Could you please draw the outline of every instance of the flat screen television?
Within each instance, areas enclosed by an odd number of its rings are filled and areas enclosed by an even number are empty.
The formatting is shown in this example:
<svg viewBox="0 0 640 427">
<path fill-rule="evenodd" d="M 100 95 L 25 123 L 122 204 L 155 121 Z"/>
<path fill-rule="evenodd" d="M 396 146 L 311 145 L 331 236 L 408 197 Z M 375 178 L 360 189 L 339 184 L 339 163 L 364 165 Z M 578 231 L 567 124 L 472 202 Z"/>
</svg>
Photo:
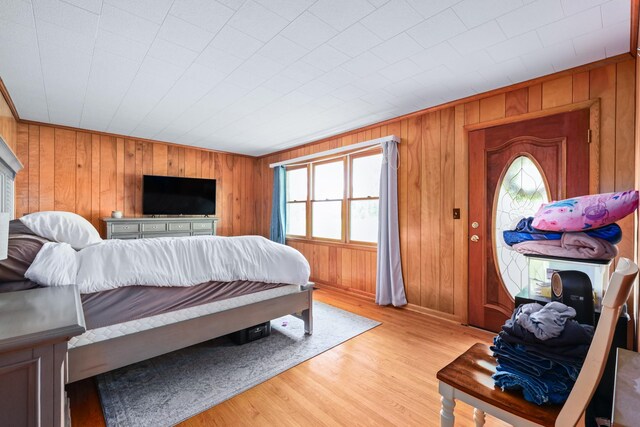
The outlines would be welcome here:
<svg viewBox="0 0 640 427">
<path fill-rule="evenodd" d="M 215 215 L 216 203 L 216 179 L 191 178 L 143 175 L 143 215 Z"/>
</svg>

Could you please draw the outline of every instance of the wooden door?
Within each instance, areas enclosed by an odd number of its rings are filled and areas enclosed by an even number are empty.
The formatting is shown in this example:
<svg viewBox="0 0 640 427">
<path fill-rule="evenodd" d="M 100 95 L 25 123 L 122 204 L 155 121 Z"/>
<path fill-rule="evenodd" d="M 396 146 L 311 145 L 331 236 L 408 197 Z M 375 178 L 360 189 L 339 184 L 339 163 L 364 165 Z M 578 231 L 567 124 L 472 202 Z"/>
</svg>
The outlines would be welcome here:
<svg viewBox="0 0 640 427">
<path fill-rule="evenodd" d="M 473 131 L 469 133 L 469 250 L 469 324 L 497 332 L 514 310 L 514 297 L 518 290 L 528 286 L 526 282 L 527 267 L 525 258 L 506 247 L 500 237 L 502 229 L 510 229 L 521 217 L 532 216 L 543 202 L 587 194 L 589 190 L 589 109 L 566 113 Z"/>
</svg>

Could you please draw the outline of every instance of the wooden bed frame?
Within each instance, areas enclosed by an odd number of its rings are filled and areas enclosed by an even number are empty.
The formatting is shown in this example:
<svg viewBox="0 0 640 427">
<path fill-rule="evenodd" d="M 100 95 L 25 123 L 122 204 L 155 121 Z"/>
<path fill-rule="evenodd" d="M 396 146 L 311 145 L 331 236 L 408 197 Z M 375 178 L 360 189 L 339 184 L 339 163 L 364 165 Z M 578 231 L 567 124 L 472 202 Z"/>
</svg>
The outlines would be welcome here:
<svg viewBox="0 0 640 427">
<path fill-rule="evenodd" d="M 215 338 L 287 315 L 292 314 L 304 321 L 306 335 L 313 333 L 313 283 L 309 283 L 297 292 L 241 306 L 231 309 L 106 340 L 69 349 L 66 356 L 65 371 L 66 383 L 73 382 Z M 23 167 L 5 141 L 0 136 L 0 211 L 9 213 L 12 220 L 15 216 L 15 176 Z M 78 307 L 79 315 L 83 317 L 82 309 Z"/>
<path fill-rule="evenodd" d="M 212 339 L 286 315 L 292 314 L 303 320 L 306 334 L 313 334 L 313 283 L 310 283 L 298 292 L 183 321 L 69 349 L 67 355 L 67 373 L 66 382 L 70 383 L 186 347 Z"/>
</svg>

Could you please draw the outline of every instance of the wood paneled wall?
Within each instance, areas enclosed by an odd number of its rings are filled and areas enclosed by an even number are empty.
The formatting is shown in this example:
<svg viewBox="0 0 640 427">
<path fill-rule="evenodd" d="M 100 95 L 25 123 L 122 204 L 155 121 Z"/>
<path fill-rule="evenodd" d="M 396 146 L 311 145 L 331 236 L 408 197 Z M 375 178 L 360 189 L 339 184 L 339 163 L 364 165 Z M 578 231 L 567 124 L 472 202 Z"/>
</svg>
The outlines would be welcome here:
<svg viewBox="0 0 640 427">
<path fill-rule="evenodd" d="M 217 179 L 217 215 L 220 219 L 218 231 L 222 235 L 255 234 L 257 214 L 254 176 L 257 162 L 255 158 L 149 141 L 143 141 L 52 126 L 17 123 L 16 154 L 24 165 L 24 170 L 16 176 L 16 215 L 45 210 L 60 210 L 76 212 L 90 221 L 99 229 L 99 218 L 110 215 L 112 210 L 122 210 L 125 216 L 137 216 L 142 214 L 142 198 L 141 187 L 143 174 L 212 178 Z"/>
<path fill-rule="evenodd" d="M 377 126 L 373 126 L 261 158 L 258 173 L 262 180 L 262 187 L 259 191 L 260 233 L 268 235 L 271 204 L 272 171 L 267 167 L 270 163 L 392 134 L 400 135 L 399 204 L 402 268 L 409 303 L 426 311 L 434 311 L 465 322 L 467 311 L 467 237 L 468 158 L 465 126 L 536 112 L 591 99 L 600 99 L 600 131 L 601 143 L 599 173 L 599 191 L 604 192 L 634 188 L 634 167 L 635 61 L 630 59 L 614 63 L 610 63 L 588 70 L 548 77 L 472 101 L 455 103 Z M 375 252 L 348 246 L 298 241 L 288 243 L 301 251 L 311 263 L 313 280 L 371 296 L 375 293 Z M 634 257 L 634 218 L 630 217 L 621 223 L 625 237 L 619 248 L 623 256 Z M 462 217 L 459 221 L 451 218 L 454 206 L 462 209 Z"/>
<path fill-rule="evenodd" d="M 11 110 L 4 97 L 0 93 L 0 136 L 4 139 L 14 152 L 16 151 L 17 131 L 17 122 L 13 115 Z"/>
</svg>

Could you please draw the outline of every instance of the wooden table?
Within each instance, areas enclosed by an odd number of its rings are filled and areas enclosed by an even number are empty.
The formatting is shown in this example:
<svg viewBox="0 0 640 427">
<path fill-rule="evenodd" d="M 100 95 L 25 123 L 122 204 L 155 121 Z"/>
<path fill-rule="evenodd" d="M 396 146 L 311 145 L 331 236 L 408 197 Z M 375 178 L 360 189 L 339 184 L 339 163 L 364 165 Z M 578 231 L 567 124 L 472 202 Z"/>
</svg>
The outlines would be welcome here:
<svg viewBox="0 0 640 427">
<path fill-rule="evenodd" d="M 612 425 L 618 427 L 631 427 L 640 426 L 640 410 L 638 409 L 640 405 L 640 353 L 635 352 L 619 348 L 617 354 L 612 421 Z"/>
</svg>

